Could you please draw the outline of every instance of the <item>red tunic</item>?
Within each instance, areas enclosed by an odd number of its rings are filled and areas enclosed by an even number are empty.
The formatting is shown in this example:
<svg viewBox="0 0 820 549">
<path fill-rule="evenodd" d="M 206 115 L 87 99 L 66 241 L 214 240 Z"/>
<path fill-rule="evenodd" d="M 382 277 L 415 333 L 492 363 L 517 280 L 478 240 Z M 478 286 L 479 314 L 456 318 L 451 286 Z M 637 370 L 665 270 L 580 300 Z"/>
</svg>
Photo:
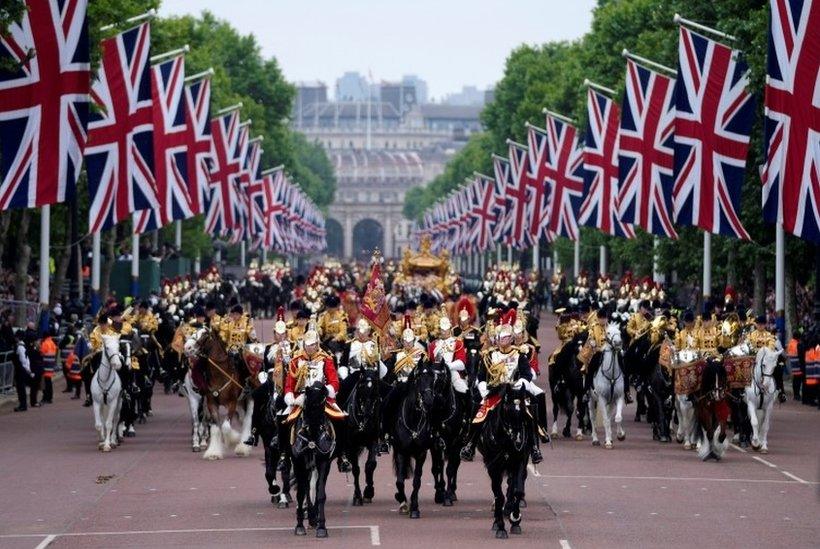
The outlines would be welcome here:
<svg viewBox="0 0 820 549">
<path fill-rule="evenodd" d="M 285 382 L 284 390 L 285 394 L 290 393 L 297 394 L 296 389 L 296 378 L 294 374 L 298 371 L 300 364 L 307 362 L 315 362 L 321 360 L 323 363 L 323 373 L 322 384 L 333 386 L 334 394 L 334 398 L 328 397 L 328 402 L 331 403 L 335 402 L 335 396 L 338 392 L 340 387 L 336 369 L 334 365 L 333 360 L 329 355 L 322 353 L 316 356 L 313 361 L 309 361 L 307 357 L 304 353 L 300 353 L 291 360 Z M 303 391 L 299 391 L 299 395 Z"/>
<path fill-rule="evenodd" d="M 452 358 L 448 360 L 451 362 L 457 361 L 461 361 L 462 365 L 466 367 L 467 357 L 463 341 L 457 338 L 455 338 L 454 348 Z M 428 349 L 429 353 L 428 356 L 435 360 L 435 353 L 438 346 L 443 344 L 445 340 L 437 339 L 430 344 Z"/>
</svg>

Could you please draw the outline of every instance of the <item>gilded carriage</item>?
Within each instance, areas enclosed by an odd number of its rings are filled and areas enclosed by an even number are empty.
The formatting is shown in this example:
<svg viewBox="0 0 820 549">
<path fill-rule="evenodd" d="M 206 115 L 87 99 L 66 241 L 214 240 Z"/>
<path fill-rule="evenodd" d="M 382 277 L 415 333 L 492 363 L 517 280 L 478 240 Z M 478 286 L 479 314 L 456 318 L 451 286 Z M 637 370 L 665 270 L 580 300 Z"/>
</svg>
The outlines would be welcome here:
<svg viewBox="0 0 820 549">
<path fill-rule="evenodd" d="M 431 238 L 425 235 L 421 240 L 419 250 L 415 252 L 405 249 L 399 270 L 393 283 L 408 289 L 416 289 L 430 293 L 437 293 L 442 296 L 446 296 L 452 293 L 454 285 L 458 282 L 455 274 L 451 270 L 449 254 L 445 249 L 435 254 L 432 250 Z"/>
</svg>

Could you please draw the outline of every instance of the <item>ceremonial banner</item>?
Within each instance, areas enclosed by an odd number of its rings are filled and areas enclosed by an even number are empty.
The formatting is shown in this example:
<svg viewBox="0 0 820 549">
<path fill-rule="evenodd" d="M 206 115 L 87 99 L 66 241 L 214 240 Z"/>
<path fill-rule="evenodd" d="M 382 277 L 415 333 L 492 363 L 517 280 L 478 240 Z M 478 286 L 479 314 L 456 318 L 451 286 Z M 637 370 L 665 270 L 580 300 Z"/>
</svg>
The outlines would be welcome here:
<svg viewBox="0 0 820 549">
<path fill-rule="evenodd" d="M 552 115 L 548 114 L 546 118 L 547 142 L 546 167 L 545 177 L 549 186 L 550 202 L 548 231 L 553 235 L 565 236 L 571 240 L 578 240 L 579 235 L 577 217 L 583 191 L 583 158 L 582 151 L 577 145 L 577 129 L 571 124 Z"/>
<path fill-rule="evenodd" d="M 224 235 L 235 226 L 235 205 L 238 200 L 238 181 L 241 169 L 240 160 L 234 156 L 239 132 L 239 113 L 237 109 L 211 120 L 212 148 L 211 156 L 212 164 L 209 183 L 209 191 L 206 195 L 206 232 L 212 235 Z"/>
<path fill-rule="evenodd" d="M 383 334 L 390 319 L 390 312 L 381 275 L 380 255 L 375 253 L 370 278 L 360 306 L 360 312 L 379 332 Z"/>
<path fill-rule="evenodd" d="M 210 94 L 211 84 L 209 78 L 204 78 L 185 86 L 187 125 L 187 158 L 189 193 L 191 200 L 191 209 L 195 216 L 204 213 L 205 195 L 208 189 L 212 146 L 211 139 L 210 110 Z"/>
<path fill-rule="evenodd" d="M 2 146 L 0 157 L 0 211 L 12 208 L 29 208 L 62 202 L 73 196 L 82 164 L 89 112 L 90 68 L 86 14 L 87 0 L 28 0 L 21 22 L 11 24 L 6 35 L 0 36 L 0 62 L 15 69 L 0 71 L 0 142 Z"/>
</svg>

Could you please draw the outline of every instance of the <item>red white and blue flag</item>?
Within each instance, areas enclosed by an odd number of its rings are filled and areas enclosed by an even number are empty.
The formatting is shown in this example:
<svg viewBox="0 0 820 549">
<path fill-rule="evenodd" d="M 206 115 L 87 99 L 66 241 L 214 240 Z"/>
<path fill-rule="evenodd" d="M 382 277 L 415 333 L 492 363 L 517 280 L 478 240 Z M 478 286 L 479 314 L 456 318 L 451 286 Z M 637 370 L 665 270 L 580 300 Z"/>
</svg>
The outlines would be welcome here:
<svg viewBox="0 0 820 549">
<path fill-rule="evenodd" d="M 509 221 L 512 210 L 512 198 L 507 197 L 507 188 L 511 183 L 511 171 L 510 164 L 508 159 L 494 154 L 492 158 L 493 160 L 493 166 L 495 194 L 495 210 L 496 220 L 493 232 L 493 240 L 498 243 L 503 243 L 508 244 L 510 240 L 510 225 Z"/>
<path fill-rule="evenodd" d="M 236 109 L 216 118 L 211 121 L 212 149 L 211 157 L 212 165 L 206 204 L 206 215 L 205 230 L 212 235 L 225 235 L 234 228 L 236 215 L 235 210 L 235 204 L 239 201 L 238 188 L 240 174 L 242 167 L 239 159 L 234 156 L 239 133 L 239 113 Z"/>
<path fill-rule="evenodd" d="M 0 201 L 0 209 L 37 207 L 62 202 L 73 196 L 81 167 L 83 150 L 86 142 L 89 110 L 90 68 L 86 11 L 88 0 L 26 0 L 26 10 L 21 21 L 10 25 L 7 34 L 0 35 L 0 62 L 15 68 L 0 71 Z"/>
<path fill-rule="evenodd" d="M 761 171 L 763 186 L 763 218 L 770 223 L 782 223 L 785 231 L 807 240 L 820 244 L 820 29 L 820 0 L 791 1 L 785 0 L 771 0 L 771 13 L 765 105 L 765 161 Z"/>
<path fill-rule="evenodd" d="M 630 59 L 627 63 L 625 96 L 623 102 L 618 140 L 619 186 L 618 205 L 620 221 L 639 227 L 652 234 L 677 238 L 677 233 L 672 222 L 672 200 L 674 155 L 674 80 L 642 66 Z"/>
<path fill-rule="evenodd" d="M 744 239 L 750 238 L 738 217 L 750 135 L 754 114 L 754 101 L 747 89 L 749 82 L 747 64 L 741 60 L 740 52 L 680 26 L 679 61 L 675 95 L 674 162 L 674 178 L 673 197 L 675 220 L 678 224 L 698 227 L 708 232 Z"/>
<path fill-rule="evenodd" d="M 472 214 L 475 218 L 474 239 L 475 246 L 477 251 L 487 251 L 493 246 L 493 232 L 497 219 L 497 210 L 495 205 L 496 197 L 495 191 L 496 191 L 494 179 L 481 174 L 476 174 L 474 184 L 474 192 L 476 199 L 473 207 Z"/>
<path fill-rule="evenodd" d="M 622 223 L 618 217 L 617 205 L 619 172 L 618 168 L 617 147 L 620 110 L 615 102 L 609 97 L 590 87 L 587 94 L 588 120 L 585 136 L 585 145 L 583 153 L 584 171 L 584 198 L 580 208 L 578 221 L 581 225 L 594 227 L 606 234 L 629 238 L 634 237 L 634 231 L 630 225 Z"/>
<path fill-rule="evenodd" d="M 250 239 L 250 206 L 247 193 L 245 188 L 251 179 L 248 164 L 250 145 L 250 120 L 240 124 L 235 147 L 233 154 L 239 164 L 240 169 L 236 184 L 237 201 L 234 206 L 235 216 L 229 242 L 234 243 Z"/>
<path fill-rule="evenodd" d="M 127 218 L 136 210 L 149 209 L 160 210 L 154 174 L 153 133 L 153 112 L 149 61 L 150 39 L 150 25 L 146 23 L 102 41 L 102 58 L 98 78 L 92 86 L 91 95 L 99 109 L 90 115 L 87 147 L 85 153 L 91 202 L 89 214 L 89 231 L 93 233 L 109 228 Z"/>
<path fill-rule="evenodd" d="M 208 190 L 212 146 L 211 139 L 210 108 L 211 83 L 209 77 L 185 85 L 187 124 L 187 157 L 189 192 L 191 199 L 191 208 L 195 216 L 204 212 L 205 194 Z"/>
<path fill-rule="evenodd" d="M 529 217 L 530 221 L 528 232 L 532 242 L 538 242 L 542 235 L 550 242 L 552 239 L 552 234 L 549 230 L 550 202 L 549 185 L 547 181 L 547 176 L 549 168 L 547 161 L 549 145 L 549 137 L 546 130 L 528 124 L 528 162 L 529 172 L 526 178 L 526 183 L 531 192 L 530 209 Z"/>
<path fill-rule="evenodd" d="M 505 195 L 509 200 L 510 209 L 507 220 L 510 229 L 505 231 L 509 236 L 508 245 L 518 248 L 527 248 L 532 242 L 529 232 L 531 208 L 529 207 L 531 195 L 527 181 L 529 170 L 529 153 L 527 147 L 517 143 L 509 141 L 509 175 Z"/>
<path fill-rule="evenodd" d="M 577 240 L 579 236 L 577 217 L 582 197 L 584 183 L 583 174 L 583 151 L 578 147 L 577 130 L 573 125 L 552 115 L 548 114 L 546 118 L 547 146 L 545 178 L 549 187 L 550 201 L 548 229 L 550 234 L 564 236 L 572 240 Z"/>
</svg>

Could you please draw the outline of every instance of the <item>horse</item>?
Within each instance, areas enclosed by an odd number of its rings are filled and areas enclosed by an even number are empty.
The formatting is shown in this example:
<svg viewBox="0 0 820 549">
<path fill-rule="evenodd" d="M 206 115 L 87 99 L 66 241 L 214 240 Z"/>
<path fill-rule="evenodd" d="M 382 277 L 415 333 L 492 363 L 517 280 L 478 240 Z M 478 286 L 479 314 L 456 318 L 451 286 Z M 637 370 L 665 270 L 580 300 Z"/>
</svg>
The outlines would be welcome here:
<svg viewBox="0 0 820 549">
<path fill-rule="evenodd" d="M 282 509 L 289 507 L 290 497 L 290 473 L 291 465 L 290 456 L 291 452 L 288 426 L 283 425 L 283 417 L 278 413 L 285 407 L 281 400 L 281 392 L 278 388 L 273 378 L 268 376 L 259 388 L 254 391 L 254 407 L 261 416 L 256 430 L 263 444 L 265 459 L 265 476 L 271 503 Z M 282 483 L 280 487 L 276 479 L 276 474 L 280 464 L 282 465 L 280 474 Z"/>
<path fill-rule="evenodd" d="M 122 368 L 123 362 L 120 352 L 119 335 L 104 335 L 102 339 L 103 343 L 101 353 L 100 365 L 92 379 L 91 390 L 95 423 L 95 427 L 99 434 L 98 448 L 103 452 L 110 452 L 118 443 L 119 433 L 115 431 L 117 427 L 121 403 L 122 386 L 118 372 Z"/>
<path fill-rule="evenodd" d="M 250 455 L 251 447 L 245 442 L 250 436 L 253 399 L 246 391 L 247 373 L 239 371 L 218 336 L 209 330 L 202 333 L 198 340 L 197 347 L 200 365 L 205 372 L 205 377 L 208 389 L 204 395 L 209 427 L 209 446 L 203 455 L 203 459 L 218 460 L 223 458 L 223 440 L 235 445 L 234 453 L 241 458 Z M 241 433 L 237 433 L 232 426 L 232 420 L 240 418 L 239 411 L 243 412 Z M 219 406 L 224 406 L 227 411 L 225 417 L 220 417 Z M 240 405 L 243 398 L 245 402 L 244 408 Z"/>
<path fill-rule="evenodd" d="M 188 403 L 191 416 L 192 426 L 192 436 L 191 443 L 193 452 L 199 452 L 208 448 L 209 434 L 206 426 L 207 422 L 206 415 L 207 410 L 205 409 L 203 396 L 196 389 L 193 382 L 190 369 L 186 374 L 183 383 L 186 399 Z"/>
<path fill-rule="evenodd" d="M 586 341 L 586 333 L 576 335 L 572 340 L 565 343 L 557 354 L 553 363 L 549 367 L 549 380 L 553 405 L 553 420 L 552 435 L 558 435 L 558 421 L 559 411 L 563 411 L 567 417 L 565 426 L 561 434 L 568 439 L 571 435 L 572 416 L 575 411 L 578 421 L 578 425 L 575 437 L 577 441 L 583 439 L 583 433 L 590 427 L 585 423 L 588 419 L 584 399 L 584 380 L 577 358 L 578 349 Z"/>
<path fill-rule="evenodd" d="M 721 359 L 709 357 L 706 361 L 702 375 L 701 389 L 695 394 L 695 436 L 700 445 L 698 449 L 698 455 L 703 462 L 713 457 L 718 462 L 723 456 L 728 446 L 727 431 L 727 422 L 729 414 L 729 408 L 725 398 L 728 392 L 727 374 Z"/>
<path fill-rule="evenodd" d="M 768 435 L 773 406 L 777 395 L 777 389 L 773 375 L 778 363 L 780 352 L 764 347 L 757 352 L 751 383 L 745 389 L 745 398 L 752 429 L 752 438 L 751 443 L 752 449 L 761 453 L 768 453 Z"/>
<path fill-rule="evenodd" d="M 328 393 L 325 385 L 318 381 L 304 389 L 304 406 L 291 431 L 291 449 L 297 489 L 297 506 L 296 513 L 297 523 L 293 534 L 299 536 L 307 535 L 304 525 L 307 498 L 307 512 L 309 524 L 316 527 L 316 538 L 328 538 L 325 518 L 326 484 L 336 447 L 336 438 L 335 429 L 325 413 L 325 409 Z"/>
<path fill-rule="evenodd" d="M 435 491 L 434 501 L 446 507 L 452 506 L 457 499 L 457 477 L 461 459 L 460 453 L 469 427 L 467 422 L 472 408 L 472 395 L 468 393 L 463 395 L 455 391 L 449 370 L 441 362 L 436 370 L 435 383 L 435 397 L 432 416 L 433 444 L 430 450 Z M 475 370 L 478 357 L 477 353 L 470 353 L 468 360 L 471 369 Z"/>
<path fill-rule="evenodd" d="M 351 464 L 354 482 L 353 506 L 361 506 L 365 503 L 371 503 L 374 496 L 374 472 L 377 466 L 378 447 L 381 430 L 380 410 L 381 406 L 381 385 L 378 368 L 364 368 L 359 372 L 355 383 L 349 393 L 340 392 L 339 399 L 342 408 L 347 414 L 342 431 L 342 451 Z M 360 475 L 359 456 L 364 450 L 368 451 L 365 463 L 365 488 L 363 494 L 360 485 Z"/>
<path fill-rule="evenodd" d="M 625 404 L 625 382 L 622 368 L 620 364 L 621 358 L 620 353 L 622 344 L 620 328 L 616 323 L 609 323 L 606 329 L 606 338 L 602 350 L 597 352 L 590 365 L 591 369 L 597 368 L 590 390 L 589 401 L 589 416 L 592 432 L 592 443 L 596 446 L 600 445 L 597 434 L 596 419 L 598 408 L 602 408 L 602 416 L 605 433 L 604 447 L 608 449 L 613 448 L 611 423 L 613 413 L 616 426 L 618 440 L 623 441 L 626 436 L 622 424 L 623 409 Z"/>
<path fill-rule="evenodd" d="M 506 539 L 508 536 L 505 525 L 505 515 L 511 523 L 510 534 L 521 534 L 521 502 L 524 495 L 526 474 L 531 445 L 536 442 L 532 439 L 533 431 L 528 411 L 526 390 L 515 390 L 508 384 L 501 388 L 499 404 L 489 412 L 482 424 L 478 442 L 478 446 L 482 454 L 485 467 L 490 477 L 494 500 L 494 515 L 492 528 L 497 539 Z M 502 485 L 505 476 L 508 486 L 506 497 Z"/>
<path fill-rule="evenodd" d="M 396 475 L 396 485 L 397 491 L 394 496 L 399 505 L 399 513 L 408 515 L 414 519 L 420 518 L 418 495 L 421 484 L 424 463 L 432 442 L 431 412 L 435 401 L 435 388 L 437 375 L 442 375 L 433 364 L 427 361 L 420 361 L 408 378 L 405 394 L 399 402 L 397 419 L 391 427 L 391 438 L 393 442 L 393 462 Z M 408 477 L 413 468 L 413 486 L 409 506 L 405 492 L 405 481 Z M 449 377 L 449 371 L 443 374 Z"/>
</svg>

